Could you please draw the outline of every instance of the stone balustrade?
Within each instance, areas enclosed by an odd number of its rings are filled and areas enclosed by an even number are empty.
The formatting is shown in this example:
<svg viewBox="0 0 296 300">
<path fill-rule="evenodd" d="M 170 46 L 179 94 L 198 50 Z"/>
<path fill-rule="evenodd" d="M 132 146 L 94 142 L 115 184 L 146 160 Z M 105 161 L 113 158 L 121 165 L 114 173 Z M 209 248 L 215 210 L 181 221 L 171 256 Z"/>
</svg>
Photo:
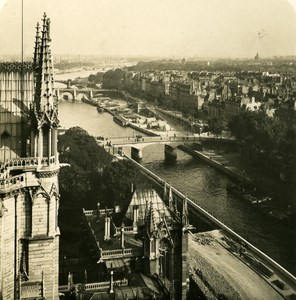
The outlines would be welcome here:
<svg viewBox="0 0 296 300">
<path fill-rule="evenodd" d="M 93 291 L 106 289 L 110 288 L 110 282 L 108 281 L 104 282 L 99 282 L 83 284 L 79 283 L 74 285 L 74 288 L 77 287 L 77 289 L 82 289 L 83 287 L 85 291 Z M 127 286 L 128 284 L 128 280 L 126 279 L 122 279 L 124 280 L 116 280 L 112 283 L 114 283 L 114 286 Z M 68 285 L 62 285 L 64 286 L 59 286 L 59 293 L 67 292 L 69 289 Z"/>
<path fill-rule="evenodd" d="M 103 216 L 107 214 L 108 215 L 112 214 L 114 211 L 114 209 L 112 208 L 108 209 L 100 209 L 99 211 L 101 216 L 102 215 Z"/>
<path fill-rule="evenodd" d="M 83 209 L 83 214 L 86 216 L 96 216 L 97 212 L 97 210 L 87 210 Z"/>
<path fill-rule="evenodd" d="M 0 168 L 2 175 L 0 178 L 0 189 L 7 189 L 21 184 L 26 186 L 31 184 L 27 182 L 25 183 L 25 174 L 14 176 L 10 176 L 9 170 L 19 170 L 32 169 L 36 169 L 50 165 L 56 163 L 56 156 L 51 157 L 39 158 L 34 157 L 18 158 L 7 160 L 1 164 Z"/>
<path fill-rule="evenodd" d="M 128 233 L 133 232 L 134 228 L 133 226 L 125 226 L 124 229 L 124 233 Z M 121 227 L 116 227 L 116 234 L 120 234 L 121 232 Z"/>
<path fill-rule="evenodd" d="M 5 179 L 0 180 L 0 189 L 6 189 L 11 187 L 15 185 L 19 185 L 24 182 L 24 175 L 19 175 Z"/>
<path fill-rule="evenodd" d="M 1 164 L 0 168 L 1 170 L 10 169 L 18 169 L 33 168 L 37 168 L 41 165 L 42 166 L 46 166 L 50 164 L 55 164 L 56 162 L 56 157 L 54 156 L 49 157 L 51 158 L 45 157 L 42 158 L 34 157 L 16 158 L 7 160 Z"/>
<path fill-rule="evenodd" d="M 108 259 L 122 257 L 134 257 L 141 256 L 142 254 L 142 249 L 138 248 L 130 248 L 128 249 L 107 250 L 102 250 L 101 253 L 101 258 L 104 259 Z"/>
</svg>

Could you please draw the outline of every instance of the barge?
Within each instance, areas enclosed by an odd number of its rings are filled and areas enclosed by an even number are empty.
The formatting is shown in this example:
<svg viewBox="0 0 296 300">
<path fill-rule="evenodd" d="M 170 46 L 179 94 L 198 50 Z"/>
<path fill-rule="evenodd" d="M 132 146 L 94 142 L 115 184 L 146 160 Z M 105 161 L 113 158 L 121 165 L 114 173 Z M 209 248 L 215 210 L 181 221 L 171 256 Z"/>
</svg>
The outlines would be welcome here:
<svg viewBox="0 0 296 300">
<path fill-rule="evenodd" d="M 228 183 L 226 188 L 228 193 L 232 194 L 245 201 L 258 209 L 263 214 L 279 221 L 289 226 L 295 227 L 295 214 L 289 207 L 283 210 L 279 208 L 275 201 L 272 197 L 260 195 L 256 190 L 256 188 L 248 185 L 246 186 L 232 183 Z"/>
<path fill-rule="evenodd" d="M 116 113 L 113 117 L 113 121 L 123 127 L 125 127 L 129 125 L 129 121 L 122 116 L 117 114 Z"/>
<path fill-rule="evenodd" d="M 80 100 L 83 102 L 89 104 L 93 106 L 97 106 L 97 100 L 95 99 L 88 99 L 84 97 Z"/>
</svg>

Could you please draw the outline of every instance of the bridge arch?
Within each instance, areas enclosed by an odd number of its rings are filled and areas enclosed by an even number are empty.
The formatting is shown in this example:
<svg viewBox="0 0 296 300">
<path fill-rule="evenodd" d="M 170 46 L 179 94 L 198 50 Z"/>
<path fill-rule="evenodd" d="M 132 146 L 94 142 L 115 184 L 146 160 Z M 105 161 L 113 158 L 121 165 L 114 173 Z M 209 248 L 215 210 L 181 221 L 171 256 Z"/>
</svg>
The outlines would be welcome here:
<svg viewBox="0 0 296 300">
<path fill-rule="evenodd" d="M 59 99 L 68 100 L 72 100 L 76 99 L 74 97 L 74 93 L 67 91 L 63 91 L 65 92 L 60 92 L 59 95 Z"/>
<path fill-rule="evenodd" d="M 79 93 L 77 93 L 76 97 L 77 98 L 75 99 L 80 101 L 84 98 L 85 98 L 89 99 L 88 95 L 85 94 L 87 93 L 81 92 Z"/>
<path fill-rule="evenodd" d="M 88 90 L 84 90 L 86 91 L 77 91 L 76 94 L 76 99 L 81 101 L 83 98 L 87 98 L 88 99 L 92 98 L 92 93 Z"/>
</svg>

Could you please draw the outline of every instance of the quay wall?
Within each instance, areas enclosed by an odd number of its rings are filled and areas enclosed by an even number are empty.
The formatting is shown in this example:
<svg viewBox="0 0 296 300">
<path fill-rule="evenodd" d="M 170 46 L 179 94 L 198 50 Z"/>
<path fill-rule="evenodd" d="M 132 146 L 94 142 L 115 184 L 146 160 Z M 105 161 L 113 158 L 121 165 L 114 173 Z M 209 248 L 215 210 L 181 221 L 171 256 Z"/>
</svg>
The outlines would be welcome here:
<svg viewBox="0 0 296 300">
<path fill-rule="evenodd" d="M 165 110 L 159 109 L 161 108 L 156 108 L 156 110 L 172 118 L 180 123 L 187 125 L 189 127 L 191 127 L 192 123 L 192 122 L 178 115 L 176 115 L 171 112 Z"/>
<path fill-rule="evenodd" d="M 160 135 L 144 128 L 142 128 L 132 123 L 128 123 L 130 124 L 128 126 L 136 130 L 144 133 L 149 136 L 158 136 Z"/>
<path fill-rule="evenodd" d="M 264 262 L 266 263 L 279 273 L 286 282 L 290 284 L 295 288 L 296 286 L 296 277 L 295 277 L 275 261 L 268 256 L 249 242 L 235 232 L 226 225 L 205 210 L 198 205 L 193 201 L 187 197 L 188 202 L 188 206 L 190 210 L 196 212 L 202 216 L 207 218 L 210 222 L 216 225 L 219 229 L 223 229 L 226 233 L 234 239 L 242 244 Z M 161 187 L 165 181 L 149 170 L 126 155 L 123 156 L 131 161 L 141 169 L 145 174 L 153 179 L 158 182 Z M 172 186 L 172 192 L 181 199 L 184 199 L 186 196 Z"/>
<path fill-rule="evenodd" d="M 184 145 L 181 145 L 177 147 L 185 152 L 190 154 L 201 159 L 217 169 L 232 178 L 242 183 L 251 183 L 252 181 L 251 179 L 241 173 L 240 173 L 236 170 L 232 169 L 229 167 L 225 166 L 221 163 L 199 151 L 195 150 L 188 146 Z"/>
<path fill-rule="evenodd" d="M 158 134 L 144 128 L 142 128 L 136 125 L 137 124 L 129 123 L 127 126 L 132 128 L 140 132 L 144 133 L 149 136 L 159 136 Z M 117 115 L 111 110 L 107 108 L 104 108 L 106 112 L 107 112 L 113 116 Z"/>
<path fill-rule="evenodd" d="M 115 112 L 114 112 L 111 110 L 107 108 L 104 108 L 104 112 L 105 111 L 112 115 L 113 116 L 115 116 Z"/>
</svg>

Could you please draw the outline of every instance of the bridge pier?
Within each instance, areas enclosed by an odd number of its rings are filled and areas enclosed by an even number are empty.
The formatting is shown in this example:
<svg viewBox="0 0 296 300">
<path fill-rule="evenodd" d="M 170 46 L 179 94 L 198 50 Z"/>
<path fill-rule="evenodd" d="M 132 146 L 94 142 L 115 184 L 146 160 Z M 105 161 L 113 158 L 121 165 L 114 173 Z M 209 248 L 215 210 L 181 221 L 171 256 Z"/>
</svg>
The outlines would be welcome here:
<svg viewBox="0 0 296 300">
<path fill-rule="evenodd" d="M 55 93 L 56 93 L 57 100 L 60 100 L 60 90 L 59 89 L 55 89 Z"/>
<path fill-rule="evenodd" d="M 131 157 L 136 160 L 141 160 L 143 158 L 142 149 L 142 148 L 131 147 Z"/>
<path fill-rule="evenodd" d="M 176 147 L 169 144 L 165 144 L 164 152 L 165 158 L 165 160 L 172 161 L 176 161 L 177 157 L 177 149 Z"/>
</svg>

